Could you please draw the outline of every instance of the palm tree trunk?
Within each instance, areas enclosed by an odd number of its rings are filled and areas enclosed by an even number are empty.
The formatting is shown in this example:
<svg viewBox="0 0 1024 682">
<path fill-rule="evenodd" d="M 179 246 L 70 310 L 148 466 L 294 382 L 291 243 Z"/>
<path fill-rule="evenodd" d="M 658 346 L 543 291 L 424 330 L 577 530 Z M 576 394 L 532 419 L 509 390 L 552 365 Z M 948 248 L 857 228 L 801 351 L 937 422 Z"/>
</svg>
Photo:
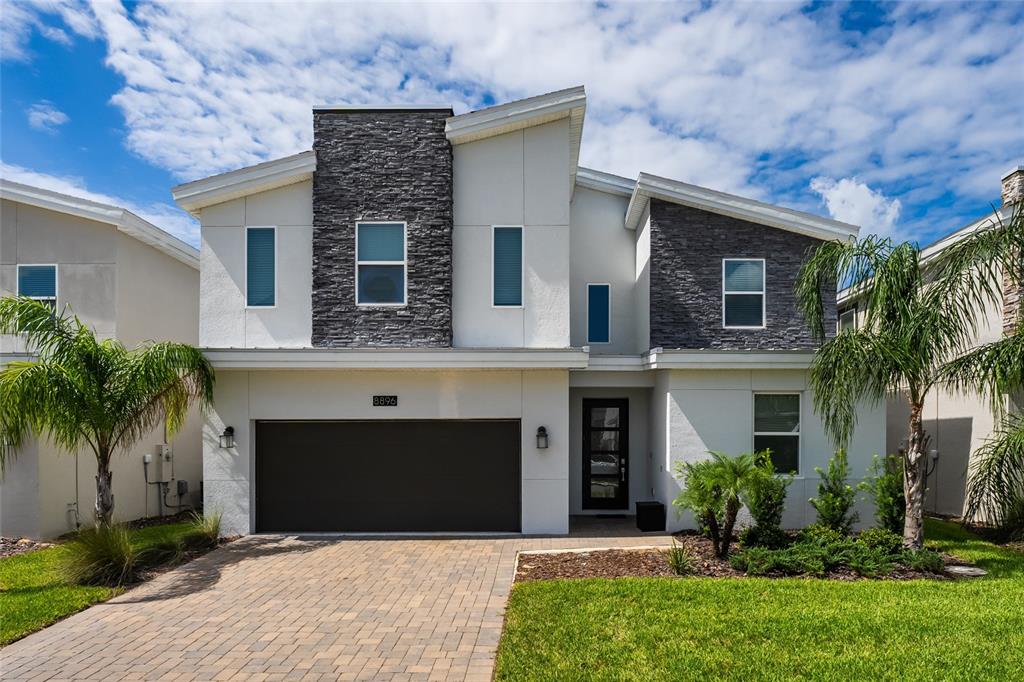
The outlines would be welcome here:
<svg viewBox="0 0 1024 682">
<path fill-rule="evenodd" d="M 114 506 L 114 498 L 112 490 L 112 473 L 109 468 L 109 454 L 103 452 L 98 458 L 98 468 L 96 478 L 96 489 L 95 516 L 97 526 L 107 526 L 111 525 Z"/>
<path fill-rule="evenodd" d="M 909 442 L 904 458 L 904 490 L 906 506 L 903 543 L 906 548 L 920 549 L 923 545 L 923 512 L 925 493 L 925 477 L 929 437 L 924 431 L 922 422 L 923 402 L 912 402 L 909 426 Z"/>
<path fill-rule="evenodd" d="M 720 558 L 727 558 L 728 556 L 734 528 L 740 505 L 738 498 L 734 498 L 727 501 L 725 511 L 724 526 L 722 530 L 722 538 L 720 547 L 715 549 L 719 550 L 716 552 Z"/>
</svg>

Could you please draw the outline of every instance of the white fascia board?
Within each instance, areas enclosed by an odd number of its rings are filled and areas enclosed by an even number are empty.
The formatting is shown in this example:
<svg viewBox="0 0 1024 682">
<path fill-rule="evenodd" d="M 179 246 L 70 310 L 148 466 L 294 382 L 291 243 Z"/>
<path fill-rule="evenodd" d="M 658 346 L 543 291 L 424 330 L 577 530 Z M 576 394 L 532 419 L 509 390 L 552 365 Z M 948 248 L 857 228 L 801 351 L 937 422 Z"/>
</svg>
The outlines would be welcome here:
<svg viewBox="0 0 1024 682">
<path fill-rule="evenodd" d="M 628 178 L 588 168 L 580 167 L 577 172 L 576 181 L 577 185 L 593 190 L 625 197 L 631 197 L 636 186 L 636 181 Z"/>
<path fill-rule="evenodd" d="M 700 350 L 666 350 L 654 349 L 643 356 L 644 368 L 652 370 L 667 369 L 717 370 L 740 369 L 764 369 L 768 370 L 789 369 L 809 369 L 814 356 L 814 351 L 722 351 Z"/>
<path fill-rule="evenodd" d="M 0 179 L 0 198 L 111 225 L 130 236 L 195 269 L 199 270 L 199 253 L 195 248 L 126 209 L 7 180 Z"/>
<path fill-rule="evenodd" d="M 237 349 L 209 348 L 203 351 L 216 369 L 411 369 L 420 370 L 443 369 L 582 369 L 588 366 L 588 351 L 578 348 L 556 349 L 392 349 L 370 348 L 343 349 Z"/>
<path fill-rule="evenodd" d="M 860 227 L 811 214 L 781 207 L 726 193 L 648 174 L 640 173 L 627 210 L 625 227 L 636 230 L 651 198 L 658 199 L 720 214 L 824 240 L 849 240 L 857 237 Z"/>
<path fill-rule="evenodd" d="M 646 369 L 643 356 L 637 355 L 590 355 L 587 371 L 613 371 L 617 372 L 626 371 L 642 371 Z"/>
<path fill-rule="evenodd" d="M 301 153 L 179 185 L 171 189 L 173 199 L 177 205 L 196 217 L 202 208 L 252 194 L 270 190 L 311 179 L 316 167 L 315 151 L 309 150 Z"/>
</svg>

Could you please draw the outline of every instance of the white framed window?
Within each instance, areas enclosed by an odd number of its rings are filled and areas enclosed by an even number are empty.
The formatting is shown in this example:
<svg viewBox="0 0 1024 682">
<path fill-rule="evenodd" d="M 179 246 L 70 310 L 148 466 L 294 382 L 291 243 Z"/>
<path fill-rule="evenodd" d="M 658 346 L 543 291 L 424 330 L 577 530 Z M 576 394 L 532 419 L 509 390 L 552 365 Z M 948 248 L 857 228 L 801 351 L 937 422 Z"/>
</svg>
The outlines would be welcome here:
<svg viewBox="0 0 1024 682">
<path fill-rule="evenodd" d="M 722 260 L 722 323 L 724 328 L 745 329 L 764 329 L 766 321 L 765 259 L 741 258 L 727 259 Z"/>
<path fill-rule="evenodd" d="M 792 393 L 759 392 L 753 394 L 753 451 L 758 452 L 769 450 L 777 473 L 800 473 L 801 393 Z"/>
<path fill-rule="evenodd" d="M 357 306 L 403 306 L 407 304 L 408 279 L 407 274 L 407 223 L 403 221 L 358 221 L 356 225 L 355 244 L 356 260 L 355 293 Z"/>
<path fill-rule="evenodd" d="M 56 313 L 58 296 L 58 264 L 18 264 L 16 268 L 17 272 L 17 292 L 19 296 L 24 296 L 41 302 L 47 305 Z"/>
<path fill-rule="evenodd" d="M 610 283 L 587 283 L 587 342 L 593 344 L 606 344 L 610 343 L 611 306 Z"/>
<path fill-rule="evenodd" d="M 492 226 L 491 254 L 492 274 L 491 281 L 492 307 L 515 308 L 523 308 L 523 269 L 524 231 L 522 226 L 497 226 Z"/>
<path fill-rule="evenodd" d="M 856 324 L 857 306 L 844 310 L 839 313 L 837 324 L 837 333 L 847 330 L 856 331 Z"/>
<path fill-rule="evenodd" d="M 277 228 L 273 226 L 246 226 L 245 231 L 245 245 L 246 257 L 245 280 L 246 308 L 275 308 L 277 288 Z"/>
</svg>

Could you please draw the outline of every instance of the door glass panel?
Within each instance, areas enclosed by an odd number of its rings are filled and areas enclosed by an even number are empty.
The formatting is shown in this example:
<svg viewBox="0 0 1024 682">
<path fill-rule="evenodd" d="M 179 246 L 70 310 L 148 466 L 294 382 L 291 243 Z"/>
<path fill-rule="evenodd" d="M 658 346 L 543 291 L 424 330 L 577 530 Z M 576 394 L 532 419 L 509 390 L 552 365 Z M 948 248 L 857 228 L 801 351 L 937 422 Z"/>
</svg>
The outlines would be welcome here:
<svg viewBox="0 0 1024 682">
<path fill-rule="evenodd" d="M 607 480 L 592 479 L 590 489 L 592 499 L 613 499 L 617 497 L 620 484 L 619 479 L 605 479 Z"/>
<path fill-rule="evenodd" d="M 619 450 L 620 434 L 618 431 L 592 431 L 590 434 L 590 440 L 591 450 L 605 452 Z"/>
<path fill-rule="evenodd" d="M 620 426 L 619 421 L 619 407 L 595 407 L 590 409 L 590 426 L 598 428 L 617 428 Z"/>
<path fill-rule="evenodd" d="M 592 475 L 619 475 L 619 455 L 610 453 L 592 453 L 590 457 L 590 470 Z"/>
</svg>

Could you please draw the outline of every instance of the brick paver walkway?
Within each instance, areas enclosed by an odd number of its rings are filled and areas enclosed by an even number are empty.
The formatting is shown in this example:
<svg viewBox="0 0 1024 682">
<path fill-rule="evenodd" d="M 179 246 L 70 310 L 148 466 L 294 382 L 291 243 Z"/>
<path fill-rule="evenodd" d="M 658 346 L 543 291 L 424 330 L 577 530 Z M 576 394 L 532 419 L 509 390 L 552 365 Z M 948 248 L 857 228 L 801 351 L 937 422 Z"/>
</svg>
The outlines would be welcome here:
<svg viewBox="0 0 1024 682">
<path fill-rule="evenodd" d="M 110 601 L 91 608 L 0 650 L 0 677 L 4 680 L 154 680 L 391 679 L 395 680 L 490 679 L 517 550 L 665 544 L 667 537 L 616 537 L 424 539 L 348 539 L 249 537 L 220 549 Z"/>
</svg>

